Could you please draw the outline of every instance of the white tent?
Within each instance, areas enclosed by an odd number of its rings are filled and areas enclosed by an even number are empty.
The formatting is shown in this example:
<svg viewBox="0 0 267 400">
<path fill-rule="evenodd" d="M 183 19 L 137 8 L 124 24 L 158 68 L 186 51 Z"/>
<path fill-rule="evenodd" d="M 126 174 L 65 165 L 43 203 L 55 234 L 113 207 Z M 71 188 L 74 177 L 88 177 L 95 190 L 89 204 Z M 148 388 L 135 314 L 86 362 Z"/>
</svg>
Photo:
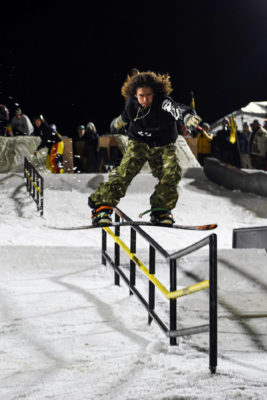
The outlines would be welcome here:
<svg viewBox="0 0 267 400">
<path fill-rule="evenodd" d="M 212 124 L 211 125 L 211 130 L 213 133 L 220 129 L 221 129 L 221 124 L 224 117 L 228 117 L 230 119 L 231 115 L 233 115 L 236 123 L 238 130 L 242 130 L 242 126 L 244 122 L 251 124 L 254 119 L 258 119 L 261 124 L 263 124 L 263 120 L 267 118 L 267 101 L 262 101 L 260 102 L 252 102 L 236 111 L 234 111 L 224 116 L 220 119 Z"/>
</svg>

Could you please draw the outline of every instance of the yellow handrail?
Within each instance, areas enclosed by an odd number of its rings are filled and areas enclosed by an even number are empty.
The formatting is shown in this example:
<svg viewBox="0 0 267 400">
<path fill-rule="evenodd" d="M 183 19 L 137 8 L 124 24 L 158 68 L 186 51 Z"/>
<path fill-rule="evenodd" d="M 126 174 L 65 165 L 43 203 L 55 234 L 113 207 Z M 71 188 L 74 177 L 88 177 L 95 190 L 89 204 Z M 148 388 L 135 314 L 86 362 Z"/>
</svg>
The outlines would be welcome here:
<svg viewBox="0 0 267 400">
<path fill-rule="evenodd" d="M 36 189 L 39 194 L 41 194 L 41 190 L 40 189 L 36 184 L 32 178 L 31 176 L 25 168 L 25 173 L 27 177 L 32 183 L 33 185 Z"/>
<path fill-rule="evenodd" d="M 139 258 L 133 253 L 130 250 L 124 242 L 117 236 L 112 232 L 110 228 L 104 227 L 103 229 L 112 237 L 115 243 L 119 244 L 120 247 L 126 252 L 130 259 L 134 261 L 144 273 L 148 278 L 160 291 L 167 299 L 173 299 L 187 295 L 205 289 L 209 287 L 209 280 L 206 280 L 193 285 L 186 288 L 170 292 L 167 289 L 154 275 L 149 273 L 149 271 Z"/>
</svg>

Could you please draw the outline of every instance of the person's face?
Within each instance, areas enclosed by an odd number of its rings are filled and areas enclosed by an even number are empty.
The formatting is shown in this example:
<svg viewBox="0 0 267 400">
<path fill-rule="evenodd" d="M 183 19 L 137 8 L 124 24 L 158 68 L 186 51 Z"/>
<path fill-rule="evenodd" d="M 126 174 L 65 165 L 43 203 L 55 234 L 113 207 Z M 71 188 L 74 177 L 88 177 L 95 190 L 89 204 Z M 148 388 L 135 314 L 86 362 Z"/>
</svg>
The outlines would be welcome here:
<svg viewBox="0 0 267 400">
<path fill-rule="evenodd" d="M 78 131 L 78 136 L 81 137 L 84 135 L 85 131 L 85 129 L 79 128 Z"/>
<path fill-rule="evenodd" d="M 152 88 L 144 86 L 145 87 L 138 88 L 136 92 L 136 96 L 138 101 L 141 106 L 145 108 L 149 107 L 152 103 L 154 95 Z"/>
<path fill-rule="evenodd" d="M 21 119 L 21 113 L 17 112 L 16 114 L 16 118 L 19 119 Z"/>
<path fill-rule="evenodd" d="M 257 132 L 258 128 L 259 130 L 259 125 L 258 124 L 253 122 L 251 125 L 251 128 L 253 132 Z"/>
<path fill-rule="evenodd" d="M 42 122 L 40 119 L 36 119 L 34 122 L 34 124 L 37 125 L 35 126 L 39 128 L 41 126 Z"/>
</svg>

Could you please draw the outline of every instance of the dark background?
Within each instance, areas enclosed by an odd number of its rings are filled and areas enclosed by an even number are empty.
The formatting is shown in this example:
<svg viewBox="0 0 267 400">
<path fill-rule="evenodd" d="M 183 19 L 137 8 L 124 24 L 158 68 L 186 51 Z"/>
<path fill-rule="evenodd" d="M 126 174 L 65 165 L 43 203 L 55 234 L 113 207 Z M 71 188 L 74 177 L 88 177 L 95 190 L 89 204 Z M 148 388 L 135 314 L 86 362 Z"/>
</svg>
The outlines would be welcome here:
<svg viewBox="0 0 267 400">
<path fill-rule="evenodd" d="M 194 91 L 197 111 L 205 121 L 211 123 L 222 116 L 243 106 L 252 101 L 266 101 L 267 51 L 266 47 L 267 27 L 267 0 L 196 1 L 186 2 L 165 0 L 160 3 L 148 0 L 138 1 L 100 1 L 83 3 L 73 2 L 69 5 L 57 4 L 53 6 L 23 3 L 2 7 L 1 20 L 0 102 L 8 106 L 12 115 L 16 101 L 28 117 L 41 112 L 49 123 L 55 123 L 62 135 L 73 136 L 77 126 L 93 120 L 100 134 L 107 132 L 112 119 L 122 112 L 124 101 L 120 93 L 121 86 L 131 68 L 136 67 L 140 70 L 153 70 L 157 72 L 170 74 L 174 89 L 172 96 L 176 101 L 189 104 L 191 99 L 190 91 Z"/>
</svg>

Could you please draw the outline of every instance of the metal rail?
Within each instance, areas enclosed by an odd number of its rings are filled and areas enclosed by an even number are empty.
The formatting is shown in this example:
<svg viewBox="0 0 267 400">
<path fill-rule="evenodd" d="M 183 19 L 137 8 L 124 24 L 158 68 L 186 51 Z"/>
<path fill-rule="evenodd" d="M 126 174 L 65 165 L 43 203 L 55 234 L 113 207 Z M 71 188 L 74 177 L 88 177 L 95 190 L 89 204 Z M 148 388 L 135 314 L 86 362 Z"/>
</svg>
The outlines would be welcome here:
<svg viewBox="0 0 267 400">
<path fill-rule="evenodd" d="M 114 281 L 116 285 L 120 285 L 120 276 L 128 286 L 131 294 L 135 294 L 144 306 L 148 312 L 148 323 L 150 324 L 153 319 L 156 322 L 170 340 L 171 345 L 177 345 L 177 337 L 188 335 L 196 334 L 209 331 L 209 366 L 211 373 L 215 373 L 217 364 L 217 235 L 213 234 L 187 247 L 172 254 L 170 254 L 158 243 L 139 226 L 130 226 L 130 248 L 120 239 L 120 227 L 117 226 L 114 233 L 109 227 L 102 228 L 102 262 L 105 266 L 107 260 L 114 269 Z M 177 298 L 197 292 L 197 291 L 209 288 L 209 324 L 190 328 L 177 329 Z M 177 260 L 182 257 L 208 245 L 209 247 L 209 280 L 205 280 L 183 289 L 177 289 Z M 169 290 L 155 277 L 156 269 L 156 252 L 160 253 L 169 263 L 170 271 L 170 288 Z M 169 329 L 166 325 L 160 318 L 155 311 L 155 287 L 161 292 L 169 302 Z M 136 233 L 143 237 L 149 244 L 149 269 L 143 263 L 136 255 Z M 136 266 L 138 266 L 148 279 L 148 301 L 146 301 L 136 287 Z M 120 248 L 124 250 L 129 257 L 130 261 L 130 276 L 128 279 L 120 267 Z M 114 261 L 107 252 L 107 233 L 114 240 Z M 126 214 L 119 210 L 123 217 L 127 221 L 132 221 Z M 116 213 L 114 221 L 119 222 L 120 218 Z"/>
<path fill-rule="evenodd" d="M 44 185 L 43 178 L 35 168 L 28 160 L 25 156 L 24 161 L 24 177 L 26 180 L 26 186 L 27 190 L 35 202 L 37 206 L 37 211 L 39 211 L 41 216 L 43 215 L 44 209 Z"/>
</svg>

